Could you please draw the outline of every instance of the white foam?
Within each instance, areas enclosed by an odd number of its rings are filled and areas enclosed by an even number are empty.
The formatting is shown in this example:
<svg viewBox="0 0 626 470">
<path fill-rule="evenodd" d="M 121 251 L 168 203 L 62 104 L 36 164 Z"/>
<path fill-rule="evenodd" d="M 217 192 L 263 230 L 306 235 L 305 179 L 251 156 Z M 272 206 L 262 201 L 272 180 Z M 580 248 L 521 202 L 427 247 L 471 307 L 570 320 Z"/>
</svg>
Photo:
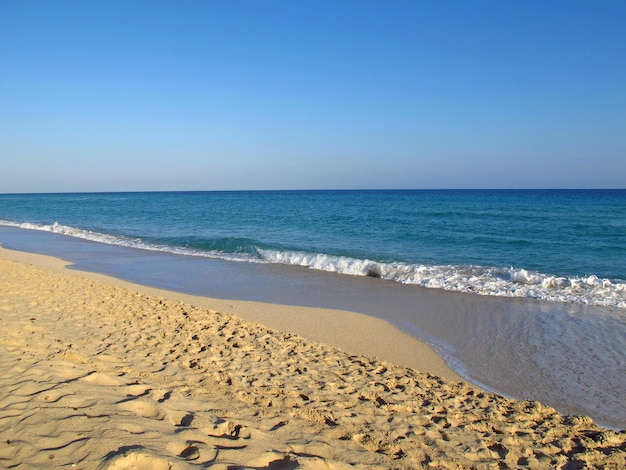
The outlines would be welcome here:
<svg viewBox="0 0 626 470">
<path fill-rule="evenodd" d="M 626 282 L 601 279 L 596 276 L 565 278 L 514 268 L 497 268 L 476 266 L 432 265 L 413 265 L 401 263 L 381 263 L 373 261 L 298 252 L 286 252 L 270 250 L 260 250 L 261 255 L 270 262 L 302 266 L 325 271 L 362 276 L 372 276 L 396 282 L 461 292 L 469 292 L 482 295 L 534 298 L 549 301 L 569 302 L 622 308 L 626 308 Z"/>
<path fill-rule="evenodd" d="M 131 239 L 125 241 L 123 237 L 109 235 L 102 233 L 90 231 L 59 224 L 57 221 L 52 224 L 38 224 L 26 222 L 24 223 L 17 223 L 8 221 L 0 220 L 0 224 L 24 229 L 44 231 L 66 235 L 87 240 L 110 244 L 123 244 L 129 246 L 133 244 Z"/>
<path fill-rule="evenodd" d="M 56 223 L 50 224 L 35 224 L 27 222 L 22 223 L 0 220 L 0 225 L 9 226 L 24 229 L 43 231 L 65 235 L 90 241 L 112 245 L 141 249 L 151 251 L 156 251 L 175 254 L 191 256 L 197 256 L 222 259 L 232 261 L 254 261 L 256 260 L 244 253 L 226 253 L 215 251 L 198 250 L 188 248 L 165 245 L 147 243 L 138 238 L 133 238 L 116 235 L 111 235 L 77 228 Z"/>
</svg>

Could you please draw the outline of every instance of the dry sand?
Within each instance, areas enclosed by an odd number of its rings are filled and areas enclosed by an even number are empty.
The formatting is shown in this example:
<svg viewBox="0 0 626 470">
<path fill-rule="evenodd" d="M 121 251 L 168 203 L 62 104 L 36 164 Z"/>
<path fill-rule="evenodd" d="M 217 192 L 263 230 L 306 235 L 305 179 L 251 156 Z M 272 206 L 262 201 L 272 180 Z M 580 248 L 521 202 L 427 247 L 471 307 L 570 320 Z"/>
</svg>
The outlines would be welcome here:
<svg viewBox="0 0 626 470">
<path fill-rule="evenodd" d="M 64 270 L 59 260 L 0 249 L 0 467 L 43 468 L 71 467 L 82 468 L 272 468 L 624 468 L 626 464 L 626 433 L 597 428 L 587 417 L 564 417 L 540 403 L 510 400 L 461 382 L 430 350 L 381 321 L 337 312 L 193 298 L 128 284 L 101 276 Z M 446 376 L 449 381 L 405 366 Z M 248 320 L 255 319 L 278 330 Z"/>
</svg>

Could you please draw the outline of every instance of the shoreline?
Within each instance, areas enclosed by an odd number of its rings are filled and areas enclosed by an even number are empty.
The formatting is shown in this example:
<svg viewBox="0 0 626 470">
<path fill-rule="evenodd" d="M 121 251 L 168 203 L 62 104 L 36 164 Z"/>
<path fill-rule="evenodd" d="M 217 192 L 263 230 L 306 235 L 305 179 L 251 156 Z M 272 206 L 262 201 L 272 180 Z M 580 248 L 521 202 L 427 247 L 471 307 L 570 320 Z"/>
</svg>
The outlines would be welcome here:
<svg viewBox="0 0 626 470">
<path fill-rule="evenodd" d="M 373 359 L 250 322 L 220 310 L 209 299 L 204 307 L 194 296 L 169 297 L 157 289 L 139 287 L 100 275 L 68 270 L 60 259 L 0 249 L 0 349 L 0 389 L 7 391 L 0 399 L 0 463 L 7 466 L 25 465 L 31 468 L 72 465 L 88 468 L 189 468 L 198 465 L 224 470 L 228 468 L 461 468 L 570 468 L 574 465 L 620 469 L 626 460 L 626 433 L 599 428 L 588 417 L 564 416 L 537 402 L 519 401 L 482 391 L 463 382 L 455 383 L 380 359 Z M 258 304 L 246 302 L 239 305 L 253 309 Z"/>
<path fill-rule="evenodd" d="M 403 332 L 384 320 L 355 312 L 325 308 L 287 305 L 243 300 L 221 299 L 194 295 L 137 284 L 103 274 L 93 272 L 69 269 L 70 263 L 56 257 L 7 249 L 0 244 L 0 259 L 8 259 L 50 269 L 56 272 L 67 272 L 86 278 L 100 281 L 150 295 L 183 302 L 237 316 L 244 320 L 260 324 L 282 332 L 296 334 L 308 340 L 339 348 L 347 353 L 371 357 L 390 362 L 398 366 L 409 367 L 452 381 L 465 381 L 460 376 L 447 366 L 444 360 L 434 352 L 430 346 L 414 337 Z"/>
</svg>

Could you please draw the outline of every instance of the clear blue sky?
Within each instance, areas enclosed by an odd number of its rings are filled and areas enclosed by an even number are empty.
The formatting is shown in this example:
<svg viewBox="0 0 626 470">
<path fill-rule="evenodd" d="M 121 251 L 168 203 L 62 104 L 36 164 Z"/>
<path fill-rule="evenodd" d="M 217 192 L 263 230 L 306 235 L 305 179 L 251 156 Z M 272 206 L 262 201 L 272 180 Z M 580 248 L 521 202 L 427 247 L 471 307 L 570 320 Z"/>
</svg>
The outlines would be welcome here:
<svg viewBox="0 0 626 470">
<path fill-rule="evenodd" d="M 373 188 L 497 188 L 626 187 L 626 2 L 622 0 L 504 1 L 207 1 L 60 1 L 0 0 L 0 192 Z"/>
</svg>

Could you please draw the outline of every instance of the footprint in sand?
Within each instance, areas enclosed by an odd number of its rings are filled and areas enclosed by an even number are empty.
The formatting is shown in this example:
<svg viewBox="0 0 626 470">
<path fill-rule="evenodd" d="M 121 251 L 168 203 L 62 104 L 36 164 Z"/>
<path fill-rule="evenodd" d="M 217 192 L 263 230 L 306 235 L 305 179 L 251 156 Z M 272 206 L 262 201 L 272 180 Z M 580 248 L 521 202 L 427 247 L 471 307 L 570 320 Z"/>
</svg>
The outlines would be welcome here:
<svg viewBox="0 0 626 470">
<path fill-rule="evenodd" d="M 158 407 L 154 403 L 147 400 L 136 399 L 134 400 L 126 401 L 120 404 L 119 407 L 125 410 L 130 411 L 142 417 L 159 420 L 164 419 Z"/>
<path fill-rule="evenodd" d="M 240 439 L 250 439 L 250 431 L 243 426 L 227 421 L 219 421 L 221 422 L 214 423 L 213 426 L 202 429 L 208 436 L 220 438 L 225 438 L 233 440 Z"/>
<path fill-rule="evenodd" d="M 134 385 L 129 385 L 124 388 L 123 391 L 127 396 L 136 397 L 142 396 L 146 394 L 152 390 L 149 386 L 141 384 L 132 384 Z"/>
<path fill-rule="evenodd" d="M 176 468 L 173 463 L 167 460 L 144 453 L 140 452 L 132 452 L 125 455 L 121 455 L 113 458 L 100 468 L 108 470 L 124 470 L 139 469 L 162 470 L 169 470 L 173 468 Z"/>
<path fill-rule="evenodd" d="M 292 456 L 279 453 L 274 451 L 270 451 L 248 462 L 247 463 L 246 467 L 251 468 L 262 468 L 288 470 L 299 468 L 299 462 Z"/>
<path fill-rule="evenodd" d="M 124 381 L 118 377 L 114 377 L 100 372 L 93 372 L 80 379 L 82 381 L 97 385 L 106 386 L 118 386 L 125 385 Z"/>
<path fill-rule="evenodd" d="M 167 450 L 177 457 L 179 459 L 189 461 L 198 460 L 201 456 L 202 452 L 202 457 L 205 462 L 209 461 L 210 462 L 216 460 L 218 453 L 218 449 L 214 448 L 209 449 L 205 444 L 199 441 L 188 441 L 182 442 L 172 442 L 167 446 Z"/>
</svg>

